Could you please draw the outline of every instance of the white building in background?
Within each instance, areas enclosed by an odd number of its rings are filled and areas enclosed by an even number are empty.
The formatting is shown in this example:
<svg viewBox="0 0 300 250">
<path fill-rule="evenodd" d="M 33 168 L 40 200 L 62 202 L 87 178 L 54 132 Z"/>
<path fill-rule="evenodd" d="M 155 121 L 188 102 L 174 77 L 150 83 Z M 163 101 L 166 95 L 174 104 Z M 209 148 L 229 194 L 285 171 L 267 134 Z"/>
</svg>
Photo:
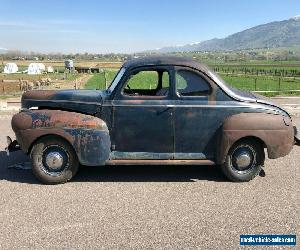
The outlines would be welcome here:
<svg viewBox="0 0 300 250">
<path fill-rule="evenodd" d="M 4 73 L 9 74 L 18 72 L 18 68 L 16 64 L 14 63 L 7 63 L 4 68 L 3 74 Z"/>
<path fill-rule="evenodd" d="M 54 68 L 52 66 L 48 66 L 47 68 L 47 72 L 50 73 L 54 73 Z"/>
<path fill-rule="evenodd" d="M 28 67 L 27 73 L 30 74 L 42 74 L 46 69 L 44 64 L 40 63 L 30 63 Z"/>
<path fill-rule="evenodd" d="M 65 62 L 65 68 L 71 70 L 74 68 L 74 64 L 73 60 L 67 59 L 69 60 L 65 60 L 64 64 Z"/>
</svg>

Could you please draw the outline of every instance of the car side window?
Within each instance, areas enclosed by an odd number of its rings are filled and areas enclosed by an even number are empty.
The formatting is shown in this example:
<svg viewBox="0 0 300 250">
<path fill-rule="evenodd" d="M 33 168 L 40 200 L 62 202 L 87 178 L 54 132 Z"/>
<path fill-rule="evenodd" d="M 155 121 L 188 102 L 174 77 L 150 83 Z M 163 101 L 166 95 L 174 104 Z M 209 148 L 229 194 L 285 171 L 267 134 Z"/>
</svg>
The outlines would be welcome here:
<svg viewBox="0 0 300 250">
<path fill-rule="evenodd" d="M 202 77 L 194 72 L 187 70 L 177 70 L 175 75 L 176 79 L 176 89 L 177 93 L 181 96 L 205 96 L 209 94 L 211 90 L 211 88 L 208 82 Z"/>
<path fill-rule="evenodd" d="M 143 70 L 137 71 L 130 75 L 124 86 L 123 91 L 123 95 L 130 96 L 167 96 L 169 92 L 169 83 L 170 81 L 169 72 L 165 70 L 160 69 L 158 70 Z"/>
</svg>

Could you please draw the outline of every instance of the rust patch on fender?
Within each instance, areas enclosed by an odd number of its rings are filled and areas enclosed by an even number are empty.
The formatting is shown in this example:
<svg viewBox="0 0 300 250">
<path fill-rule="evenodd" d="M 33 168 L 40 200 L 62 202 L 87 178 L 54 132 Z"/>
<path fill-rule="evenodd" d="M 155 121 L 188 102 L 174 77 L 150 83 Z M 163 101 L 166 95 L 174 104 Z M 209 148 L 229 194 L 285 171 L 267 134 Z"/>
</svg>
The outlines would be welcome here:
<svg viewBox="0 0 300 250">
<path fill-rule="evenodd" d="M 28 153 L 34 141 L 42 136 L 49 135 L 57 135 L 67 140 L 73 147 L 77 154 L 79 160 L 81 164 L 90 165 L 103 165 L 109 157 L 110 149 L 110 139 L 108 129 L 105 122 L 96 117 L 73 112 L 54 110 L 30 110 L 21 112 L 15 115 L 12 120 L 12 126 L 22 150 Z"/>
<path fill-rule="evenodd" d="M 13 116 L 12 123 L 12 127 L 15 132 L 19 130 L 24 130 L 32 128 L 81 128 L 90 129 L 107 130 L 106 123 L 102 120 L 98 118 L 88 115 L 73 112 L 54 110 L 30 110 L 23 112 L 21 112 Z"/>
<path fill-rule="evenodd" d="M 59 91 L 53 90 L 36 90 L 32 91 L 28 91 L 23 94 L 22 99 L 36 99 L 49 100 Z"/>
</svg>

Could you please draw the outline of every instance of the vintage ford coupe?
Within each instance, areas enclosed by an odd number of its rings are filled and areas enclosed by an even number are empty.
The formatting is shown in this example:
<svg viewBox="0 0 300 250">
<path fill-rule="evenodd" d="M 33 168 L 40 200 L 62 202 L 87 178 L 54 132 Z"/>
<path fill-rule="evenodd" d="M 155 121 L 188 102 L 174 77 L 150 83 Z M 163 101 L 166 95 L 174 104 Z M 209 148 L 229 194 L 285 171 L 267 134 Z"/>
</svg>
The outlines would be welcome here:
<svg viewBox="0 0 300 250">
<path fill-rule="evenodd" d="M 108 89 L 104 91 L 96 90 L 66 90 L 30 91 L 23 94 L 21 112 L 13 116 L 12 127 L 16 135 L 16 140 L 9 147 L 18 146 L 31 157 L 33 174 L 44 183 L 52 184 L 68 182 L 76 173 L 80 164 L 91 166 L 108 165 L 155 164 L 192 164 L 196 165 L 211 164 L 220 165 L 223 172 L 231 181 L 250 181 L 260 172 L 265 160 L 265 149 L 270 159 L 286 156 L 292 149 L 295 143 L 299 144 L 296 127 L 293 126 L 290 115 L 281 108 L 263 97 L 229 87 L 221 78 L 204 65 L 189 59 L 176 57 L 146 57 L 127 61 L 121 68 Z"/>
</svg>

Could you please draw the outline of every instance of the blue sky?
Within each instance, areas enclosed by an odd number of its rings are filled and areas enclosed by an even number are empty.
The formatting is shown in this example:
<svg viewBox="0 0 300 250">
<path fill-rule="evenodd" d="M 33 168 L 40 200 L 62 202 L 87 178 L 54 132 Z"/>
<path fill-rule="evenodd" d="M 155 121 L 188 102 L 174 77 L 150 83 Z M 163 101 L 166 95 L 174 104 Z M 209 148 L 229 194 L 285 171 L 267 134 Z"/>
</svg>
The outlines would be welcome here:
<svg viewBox="0 0 300 250">
<path fill-rule="evenodd" d="M 146 1 L 140 0 L 108 0 L 104 1 L 88 0 L 68 1 L 60 0 L 42 1 L 0 0 L 0 48 L 45 52 L 65 52 L 69 53 L 86 52 L 108 53 L 113 52 L 134 52 L 168 46 L 180 45 L 215 38 L 222 38 L 239 31 L 261 24 L 286 19 L 300 14 L 300 0 L 212 0 L 208 1 L 194 0 L 150 0 Z"/>
</svg>

